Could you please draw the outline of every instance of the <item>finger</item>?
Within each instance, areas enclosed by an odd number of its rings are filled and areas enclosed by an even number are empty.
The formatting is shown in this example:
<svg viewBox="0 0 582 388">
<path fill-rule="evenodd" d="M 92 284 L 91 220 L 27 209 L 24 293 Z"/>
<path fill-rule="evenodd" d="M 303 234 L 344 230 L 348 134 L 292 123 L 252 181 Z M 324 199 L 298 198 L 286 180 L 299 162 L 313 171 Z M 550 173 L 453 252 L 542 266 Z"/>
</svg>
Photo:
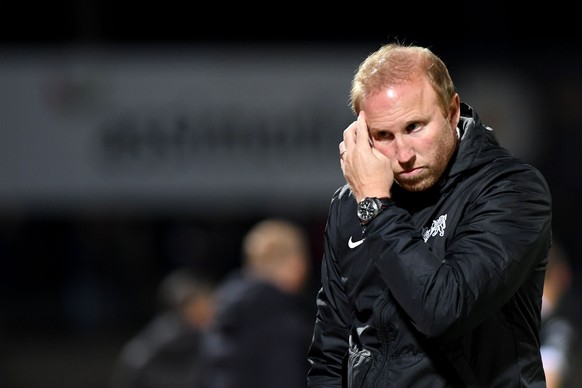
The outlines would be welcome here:
<svg viewBox="0 0 582 388">
<path fill-rule="evenodd" d="M 344 162 L 344 155 L 345 155 L 347 151 L 346 150 L 345 143 L 342 141 L 339 146 L 340 152 L 339 156 L 342 173 L 345 173 Z"/>
<path fill-rule="evenodd" d="M 356 129 L 356 135 L 355 135 L 357 139 L 363 139 L 357 145 L 358 149 L 362 150 L 370 148 L 370 143 L 369 139 L 370 139 L 369 133 L 366 121 L 366 116 L 364 111 L 360 111 L 358 115 Z"/>
<path fill-rule="evenodd" d="M 343 135 L 343 141 L 340 145 L 340 147 L 343 142 L 343 149 L 340 149 L 340 152 L 344 151 L 344 150 L 349 152 L 355 145 L 355 134 L 357 123 L 357 121 L 355 121 L 352 123 L 344 130 Z"/>
</svg>

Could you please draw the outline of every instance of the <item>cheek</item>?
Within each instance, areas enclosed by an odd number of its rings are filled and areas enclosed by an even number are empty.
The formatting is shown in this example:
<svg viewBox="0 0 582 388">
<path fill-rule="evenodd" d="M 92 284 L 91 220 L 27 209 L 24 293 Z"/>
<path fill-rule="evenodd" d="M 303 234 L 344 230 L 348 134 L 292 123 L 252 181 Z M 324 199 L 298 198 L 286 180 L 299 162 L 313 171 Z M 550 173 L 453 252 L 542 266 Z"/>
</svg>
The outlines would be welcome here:
<svg viewBox="0 0 582 388">
<path fill-rule="evenodd" d="M 447 135 L 442 137 L 439 141 L 435 143 L 437 146 L 433 148 L 433 157 L 438 160 L 439 160 L 441 164 L 447 164 L 449 159 L 451 155 L 454 150 L 456 142 L 456 133 L 448 132 Z"/>
<path fill-rule="evenodd" d="M 420 159 L 425 161 L 434 159 L 434 157 L 440 153 L 440 144 L 438 143 L 438 139 L 431 137 L 429 138 L 420 138 L 415 141 L 413 145 L 413 148 L 417 159 Z"/>
<path fill-rule="evenodd" d="M 378 142 L 374 142 L 374 148 L 379 151 L 383 155 L 390 160 L 390 163 L 395 163 L 394 161 L 396 158 L 396 153 L 394 150 L 394 146 L 390 143 Z"/>
<path fill-rule="evenodd" d="M 377 141 L 375 141 L 374 140 L 373 147 L 386 157 L 391 160 L 393 159 L 394 155 L 393 146 L 389 143 Z"/>
</svg>

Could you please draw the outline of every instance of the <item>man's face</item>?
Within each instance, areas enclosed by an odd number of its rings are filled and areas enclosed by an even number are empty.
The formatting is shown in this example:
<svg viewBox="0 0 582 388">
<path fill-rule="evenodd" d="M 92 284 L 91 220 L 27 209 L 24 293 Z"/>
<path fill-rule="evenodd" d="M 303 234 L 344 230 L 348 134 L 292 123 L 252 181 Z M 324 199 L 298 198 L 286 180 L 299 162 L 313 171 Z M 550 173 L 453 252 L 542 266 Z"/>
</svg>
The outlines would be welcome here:
<svg viewBox="0 0 582 388">
<path fill-rule="evenodd" d="M 423 191 L 434 185 L 444 172 L 457 144 L 456 127 L 458 123 L 460 110 L 458 96 L 453 97 L 447 116 L 445 117 L 438 102 L 437 94 L 424 76 L 399 85 L 390 86 L 371 96 L 362 105 L 362 110 L 365 111 L 370 135 L 374 148 L 390 159 L 395 181 L 407 191 Z"/>
</svg>

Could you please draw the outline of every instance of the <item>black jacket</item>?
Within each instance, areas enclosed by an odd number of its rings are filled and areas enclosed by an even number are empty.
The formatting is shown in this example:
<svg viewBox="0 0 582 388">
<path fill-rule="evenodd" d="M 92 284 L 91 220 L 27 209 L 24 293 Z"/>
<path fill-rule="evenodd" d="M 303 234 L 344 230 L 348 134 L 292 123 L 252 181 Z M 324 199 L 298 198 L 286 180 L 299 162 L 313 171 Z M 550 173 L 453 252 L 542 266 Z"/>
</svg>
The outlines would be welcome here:
<svg viewBox="0 0 582 388">
<path fill-rule="evenodd" d="M 308 367 L 306 354 L 311 336 L 311 319 L 301 297 L 284 292 L 269 283 L 258 279 L 247 273 L 235 271 L 217 290 L 215 319 L 204 337 L 202 351 L 204 355 L 202 364 L 203 376 L 201 387 L 206 388 L 300 388 L 305 387 L 305 377 Z"/>
<path fill-rule="evenodd" d="M 551 239 L 551 197 L 545 179 L 535 168 L 515 158 L 499 146 L 491 129 L 481 124 L 478 115 L 467 104 L 462 104 L 459 127 L 461 138 L 458 148 L 440 182 L 428 191 L 417 193 L 406 192 L 394 184 L 392 194 L 393 203 L 371 222 L 363 233 L 356 214 L 356 202 L 346 185 L 333 194 L 325 231 L 324 254 L 322 265 L 322 286 L 317 297 L 317 312 L 313 338 L 308 357 L 311 366 L 308 375 L 308 387 L 504 387 L 546 387 L 539 347 L 540 310 L 544 276 Z"/>
</svg>

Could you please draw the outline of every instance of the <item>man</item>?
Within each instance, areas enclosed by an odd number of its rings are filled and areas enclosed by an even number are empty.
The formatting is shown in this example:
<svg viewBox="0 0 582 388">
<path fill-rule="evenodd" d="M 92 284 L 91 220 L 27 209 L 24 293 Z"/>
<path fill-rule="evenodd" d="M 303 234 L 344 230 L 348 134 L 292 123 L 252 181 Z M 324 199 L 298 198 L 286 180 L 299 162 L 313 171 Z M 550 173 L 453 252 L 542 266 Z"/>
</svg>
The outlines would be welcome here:
<svg viewBox="0 0 582 388">
<path fill-rule="evenodd" d="M 461 102 L 445 64 L 427 48 L 394 44 L 382 46 L 361 64 L 352 82 L 351 105 L 358 118 L 345 129 L 339 148 L 341 168 L 347 183 L 333 194 L 326 226 L 321 288 L 317 297 L 317 315 L 308 356 L 310 367 L 307 377 L 309 387 L 545 387 L 544 374 L 540 353 L 539 330 L 544 273 L 551 241 L 551 197 L 545 180 L 535 168 L 522 162 L 500 147 L 491 128 L 485 126 L 471 107 Z"/>
<path fill-rule="evenodd" d="M 292 222 L 280 219 L 265 219 L 252 227 L 245 236 L 242 244 L 243 266 L 227 277 L 217 290 L 216 299 L 216 313 L 203 342 L 205 355 L 203 388 L 295 388 L 304 387 L 308 365 L 305 357 L 311 336 L 311 321 L 309 311 L 301 296 L 309 278 L 310 268 L 309 240 L 303 230 Z"/>
<path fill-rule="evenodd" d="M 553 243 L 550 250 L 543 289 L 540 337 L 542 359 L 546 378 L 547 388 L 553 388 L 566 387 L 568 382 L 573 380 L 572 371 L 574 352 L 578 338 L 571 315 L 567 308 L 572 301 L 568 299 L 573 280 L 573 271 L 570 265 L 570 259 L 565 247 L 554 237 Z"/>
<path fill-rule="evenodd" d="M 117 360 L 112 377 L 111 388 L 197 388 L 201 373 L 199 366 L 204 355 L 200 350 L 203 332 L 211 320 L 214 310 L 213 295 L 214 283 L 208 276 L 185 267 L 175 269 L 165 276 L 158 287 L 157 294 L 160 310 L 138 333 L 125 344 Z"/>
</svg>

